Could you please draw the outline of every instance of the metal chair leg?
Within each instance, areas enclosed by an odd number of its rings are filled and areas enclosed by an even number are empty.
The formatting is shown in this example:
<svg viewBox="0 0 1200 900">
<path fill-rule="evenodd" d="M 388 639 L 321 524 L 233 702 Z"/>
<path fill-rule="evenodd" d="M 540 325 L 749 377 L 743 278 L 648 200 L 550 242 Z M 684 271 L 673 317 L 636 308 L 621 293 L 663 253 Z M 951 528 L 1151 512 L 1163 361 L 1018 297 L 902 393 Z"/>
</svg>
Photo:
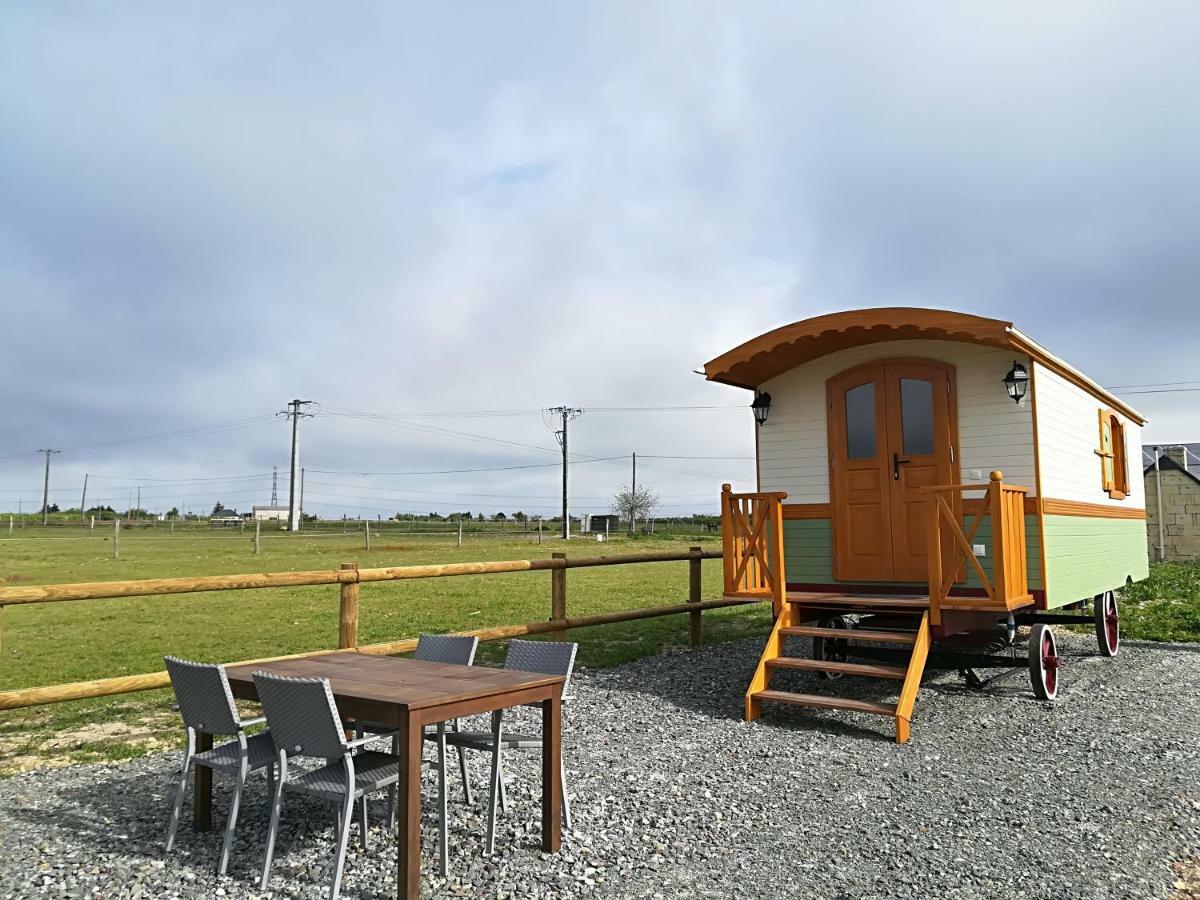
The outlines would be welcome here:
<svg viewBox="0 0 1200 900">
<path fill-rule="evenodd" d="M 459 767 L 465 798 L 465 802 L 468 806 L 473 804 L 473 796 L 470 784 L 466 759 L 465 748 L 458 746 L 456 748 L 459 761 Z M 451 726 L 451 730 L 456 732 L 459 730 L 458 725 L 458 719 L 452 721 Z"/>
<path fill-rule="evenodd" d="M 219 875 L 226 874 L 238 816 L 241 796 L 248 774 L 248 761 L 243 757 L 236 778 L 235 785 L 230 807 L 218 870 Z"/>
<path fill-rule="evenodd" d="M 359 812 L 361 835 L 361 842 L 364 850 L 369 850 L 369 830 L 367 810 L 367 798 L 365 792 L 359 803 Z"/>
<path fill-rule="evenodd" d="M 491 855 L 494 851 L 496 817 L 500 791 L 501 777 L 500 765 L 501 759 L 502 716 L 498 713 L 493 716 L 493 725 L 492 729 L 493 745 L 488 822 L 485 849 L 486 854 Z"/>
<path fill-rule="evenodd" d="M 500 812 L 507 813 L 508 809 L 506 784 L 503 777 L 501 773 L 499 787 Z"/>
<path fill-rule="evenodd" d="M 262 873 L 260 881 L 260 890 L 266 890 L 268 883 L 281 809 L 283 789 L 287 774 L 286 757 L 280 752 L 279 759 L 280 769 L 275 784 L 275 790 L 273 798 Z"/>
<path fill-rule="evenodd" d="M 340 892 L 340 883 L 342 878 L 348 845 L 350 826 L 354 817 L 355 799 L 355 776 L 352 756 L 347 755 L 344 762 L 346 774 L 346 792 L 343 805 L 334 868 L 334 873 L 329 896 L 329 900 L 337 900 Z"/>
<path fill-rule="evenodd" d="M 446 757 L 445 723 L 441 721 L 438 725 L 438 757 L 437 762 L 438 770 L 439 806 L 439 852 L 440 874 L 444 877 L 448 877 L 448 811 Z"/>
<path fill-rule="evenodd" d="M 169 823 L 165 849 L 168 853 L 172 850 L 182 810 L 182 806 L 195 750 L 195 732 L 191 727 L 186 728 L 187 736 L 187 743 L 181 768 L 179 781 L 172 813 Z"/>
<path fill-rule="evenodd" d="M 560 787 L 561 807 L 563 819 L 563 825 L 567 831 L 572 829 L 571 811 L 566 782 L 565 773 L 565 764 L 560 755 Z"/>
</svg>

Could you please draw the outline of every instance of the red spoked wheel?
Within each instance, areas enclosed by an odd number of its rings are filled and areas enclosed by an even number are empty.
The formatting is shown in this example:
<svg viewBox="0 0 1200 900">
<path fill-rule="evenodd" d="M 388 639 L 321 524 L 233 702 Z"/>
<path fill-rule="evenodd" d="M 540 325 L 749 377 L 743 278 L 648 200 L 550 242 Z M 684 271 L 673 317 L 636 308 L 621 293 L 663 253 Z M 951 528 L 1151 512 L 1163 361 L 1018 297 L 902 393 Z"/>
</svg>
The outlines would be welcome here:
<svg viewBox="0 0 1200 900">
<path fill-rule="evenodd" d="M 1058 672 L 1060 661 L 1053 632 L 1047 624 L 1037 624 L 1032 628 L 1029 639 L 1029 671 L 1034 694 L 1040 700 L 1048 701 L 1056 698 L 1058 687 Z"/>
<path fill-rule="evenodd" d="M 848 654 L 849 644 L 848 639 L 820 637 L 813 637 L 813 658 L 818 661 L 833 662 L 846 662 Z M 845 629 L 849 632 L 849 625 L 844 617 L 837 616 L 823 618 L 818 622 L 819 626 L 824 628 Z M 837 679 L 844 675 L 840 672 L 819 672 L 818 677 L 828 679 Z"/>
<path fill-rule="evenodd" d="M 1099 649 L 1102 656 L 1111 657 L 1117 655 L 1120 643 L 1120 633 L 1119 612 L 1115 592 L 1110 590 L 1094 597 L 1094 617 Z"/>
</svg>

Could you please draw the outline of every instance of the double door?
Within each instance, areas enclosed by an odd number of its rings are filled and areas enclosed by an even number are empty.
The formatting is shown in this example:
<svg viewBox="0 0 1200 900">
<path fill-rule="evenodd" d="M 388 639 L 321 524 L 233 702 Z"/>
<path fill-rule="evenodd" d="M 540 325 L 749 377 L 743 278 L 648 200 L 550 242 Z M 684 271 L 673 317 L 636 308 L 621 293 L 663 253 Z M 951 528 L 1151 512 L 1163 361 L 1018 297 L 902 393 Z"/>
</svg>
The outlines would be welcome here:
<svg viewBox="0 0 1200 900">
<path fill-rule="evenodd" d="M 955 391 L 953 367 L 931 361 L 907 360 L 860 365 L 828 381 L 831 512 L 834 550 L 834 574 L 839 580 L 925 582 L 929 576 L 926 551 L 930 497 L 921 490 L 924 486 L 955 483 Z"/>
</svg>

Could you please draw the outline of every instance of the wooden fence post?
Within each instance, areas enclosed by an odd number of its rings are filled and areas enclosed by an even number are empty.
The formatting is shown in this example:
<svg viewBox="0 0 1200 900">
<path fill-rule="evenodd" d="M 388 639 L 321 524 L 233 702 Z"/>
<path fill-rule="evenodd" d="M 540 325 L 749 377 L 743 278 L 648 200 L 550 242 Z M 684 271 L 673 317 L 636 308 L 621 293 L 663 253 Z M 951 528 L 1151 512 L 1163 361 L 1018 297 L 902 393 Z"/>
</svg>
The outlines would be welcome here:
<svg viewBox="0 0 1200 900">
<path fill-rule="evenodd" d="M 254 555 L 258 556 L 260 552 L 261 524 L 261 519 L 256 519 L 255 524 L 254 549 Z"/>
<path fill-rule="evenodd" d="M 458 531 L 457 544 L 460 549 L 462 545 L 463 531 L 463 520 L 460 518 L 458 521 Z"/>
<path fill-rule="evenodd" d="M 552 621 L 559 621 L 567 618 L 567 589 L 566 570 L 565 565 L 560 568 L 551 569 L 552 605 L 550 617 Z M 555 630 L 551 632 L 551 640 L 560 641 L 566 640 L 565 630 Z M 566 561 L 566 553 L 556 552 L 552 554 L 552 558 Z"/>
<path fill-rule="evenodd" d="M 4 636 L 4 625 L 5 605 L 0 605 L 0 662 L 3 662 Z M 4 586 L 5 582 L 4 578 L 0 578 L 0 589 Z"/>
<path fill-rule="evenodd" d="M 356 574 L 356 580 L 351 582 L 343 582 L 340 586 L 339 638 L 338 645 L 339 649 L 357 648 L 358 644 L 359 618 L 359 587 Z M 340 569 L 357 571 L 358 567 L 357 563 L 342 563 Z"/>
<path fill-rule="evenodd" d="M 120 517 L 114 519 L 113 557 L 115 559 L 119 559 Z"/>
<path fill-rule="evenodd" d="M 701 569 L 703 549 L 697 545 L 689 548 L 692 557 L 689 561 L 689 603 L 700 604 L 702 592 Z M 699 647 L 703 645 L 702 617 L 701 610 L 697 610 L 689 613 L 689 643 L 691 647 Z"/>
<path fill-rule="evenodd" d="M 369 520 L 364 522 L 365 527 L 364 534 L 364 549 L 369 552 L 370 548 L 370 525 Z"/>
</svg>

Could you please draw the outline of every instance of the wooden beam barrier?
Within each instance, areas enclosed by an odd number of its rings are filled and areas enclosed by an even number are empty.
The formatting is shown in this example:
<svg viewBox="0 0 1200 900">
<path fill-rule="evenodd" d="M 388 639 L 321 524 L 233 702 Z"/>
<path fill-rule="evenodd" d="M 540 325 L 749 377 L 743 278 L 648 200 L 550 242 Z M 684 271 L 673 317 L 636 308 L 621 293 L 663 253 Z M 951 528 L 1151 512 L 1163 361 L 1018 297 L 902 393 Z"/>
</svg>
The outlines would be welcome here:
<svg viewBox="0 0 1200 900">
<path fill-rule="evenodd" d="M 561 621 L 567 619 L 567 589 L 566 566 L 567 557 L 565 553 L 556 552 L 552 554 L 552 558 L 563 561 L 563 566 L 551 570 L 551 610 L 550 621 Z M 552 632 L 553 640 L 560 641 L 565 640 L 565 631 L 557 629 Z"/>
<path fill-rule="evenodd" d="M 546 621 L 454 632 L 459 635 L 476 636 L 483 642 L 535 634 L 722 608 L 762 602 L 760 598 L 744 599 L 722 598 L 694 604 L 690 602 L 660 607 L 653 607 L 592 615 L 557 621 Z M 170 683 L 167 672 L 159 672 L 0 692 L 0 710 L 16 709 L 61 702 L 151 690 L 168 687 Z M 414 651 L 417 644 L 416 638 L 333 651 L 317 650 L 294 654 L 227 663 L 227 665 L 242 665 L 308 657 L 331 652 L 356 652 L 374 655 L 389 655 Z"/>
<path fill-rule="evenodd" d="M 337 584 L 356 581 L 360 583 L 367 582 L 544 570 L 559 568 L 580 568 L 637 563 L 689 561 L 693 556 L 689 553 L 648 553 L 624 556 L 565 559 L 541 559 L 458 563 L 345 570 L 326 570 L 120 581 L 0 588 L 0 606 L 30 603 L 56 602 L 216 591 Z M 722 553 L 705 550 L 701 559 L 719 559 Z"/>
<path fill-rule="evenodd" d="M 689 562 L 689 603 L 697 606 L 689 615 L 689 645 L 694 648 L 703 645 L 702 616 L 698 606 L 702 600 L 702 573 L 701 564 L 703 557 L 703 548 L 694 546 L 688 549 L 692 557 Z"/>
<path fill-rule="evenodd" d="M 339 632 L 338 649 L 352 649 L 358 647 L 359 621 L 359 584 L 356 578 L 354 581 L 345 581 L 340 584 L 339 621 Z M 358 568 L 357 563 L 341 563 L 340 570 L 345 571 L 352 571 L 357 575 Z"/>
</svg>

